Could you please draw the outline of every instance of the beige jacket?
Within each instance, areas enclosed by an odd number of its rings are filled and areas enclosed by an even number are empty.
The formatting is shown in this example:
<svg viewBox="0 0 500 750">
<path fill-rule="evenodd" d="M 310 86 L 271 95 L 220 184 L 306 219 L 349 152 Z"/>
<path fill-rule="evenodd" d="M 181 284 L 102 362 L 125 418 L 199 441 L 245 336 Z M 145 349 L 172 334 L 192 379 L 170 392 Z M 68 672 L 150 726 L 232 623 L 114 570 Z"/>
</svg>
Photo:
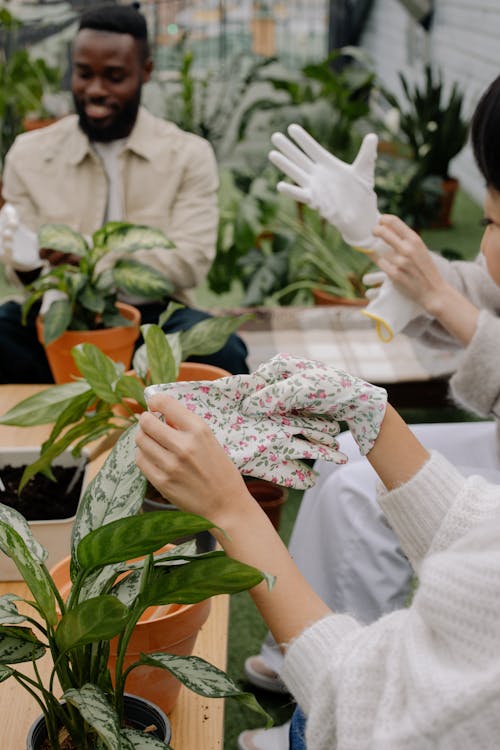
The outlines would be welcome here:
<svg viewBox="0 0 500 750">
<path fill-rule="evenodd" d="M 158 119 L 141 107 L 135 126 L 121 155 L 123 180 L 124 220 L 161 228 L 176 245 L 175 251 L 161 249 L 136 252 L 135 258 L 155 267 L 173 282 L 177 291 L 193 288 L 204 279 L 215 254 L 218 218 L 217 200 L 218 178 L 214 153 L 209 143 L 196 135 L 185 132 L 172 123 Z M 17 208 L 22 222 L 36 232 L 40 224 L 48 222 L 64 223 L 89 236 L 103 224 L 107 200 L 107 179 L 100 159 L 92 149 L 87 138 L 79 128 L 76 115 L 70 115 L 51 126 L 19 136 L 6 157 L 3 179 L 3 196 Z M 107 263 L 115 259 L 108 256 Z"/>
</svg>

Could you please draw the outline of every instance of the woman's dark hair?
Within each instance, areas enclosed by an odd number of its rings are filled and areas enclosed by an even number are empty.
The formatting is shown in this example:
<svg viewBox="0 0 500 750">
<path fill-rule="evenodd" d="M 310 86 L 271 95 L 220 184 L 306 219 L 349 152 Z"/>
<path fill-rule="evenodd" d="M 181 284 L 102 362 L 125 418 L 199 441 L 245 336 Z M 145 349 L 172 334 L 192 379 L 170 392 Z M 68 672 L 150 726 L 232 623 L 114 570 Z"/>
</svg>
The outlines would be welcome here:
<svg viewBox="0 0 500 750">
<path fill-rule="evenodd" d="M 471 140 L 474 156 L 480 171 L 485 179 L 487 185 L 500 192 L 500 75 L 490 85 L 481 98 L 475 110 L 471 124 Z"/>
<path fill-rule="evenodd" d="M 78 30 L 87 29 L 125 34 L 130 35 L 137 40 L 142 62 L 150 56 L 146 19 L 138 9 L 140 3 L 134 3 L 128 6 L 122 5 L 108 4 L 94 7 L 84 12 L 80 19 Z"/>
</svg>

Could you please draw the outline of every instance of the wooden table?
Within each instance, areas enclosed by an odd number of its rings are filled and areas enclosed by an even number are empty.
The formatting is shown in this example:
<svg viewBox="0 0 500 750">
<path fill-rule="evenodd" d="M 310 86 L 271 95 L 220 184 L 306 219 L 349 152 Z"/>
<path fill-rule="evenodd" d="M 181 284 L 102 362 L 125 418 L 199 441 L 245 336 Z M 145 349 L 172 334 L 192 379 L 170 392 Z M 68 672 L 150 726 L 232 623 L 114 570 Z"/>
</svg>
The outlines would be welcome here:
<svg viewBox="0 0 500 750">
<path fill-rule="evenodd" d="M 209 699 L 203 698 L 182 687 L 177 704 L 169 716 L 172 727 L 172 747 L 176 750 L 221 750 L 223 746 L 223 720 L 224 703 L 222 699 Z M 28 728 L 40 713 L 37 703 L 12 679 L 0 684 L 0 748 L 7 750 L 22 750 L 25 746 L 25 740 Z M 220 596 L 213 599 L 210 615 L 200 632 L 193 653 L 205 659 L 220 668 L 225 670 L 228 623 L 229 596 Z M 48 436 L 47 427 L 31 428 L 6 427 L 0 425 L 0 448 L 6 446 L 38 445 Z M 9 408 L 28 396 L 47 387 L 38 385 L 0 385 L 0 414 L 4 414 Z M 25 596 L 27 591 L 23 582 L 0 582 L 0 595 L 9 592 Z M 91 465 L 91 475 L 99 469 L 104 459 L 100 457 Z M 50 666 L 50 661 L 41 659 L 37 664 L 46 674 Z"/>
</svg>

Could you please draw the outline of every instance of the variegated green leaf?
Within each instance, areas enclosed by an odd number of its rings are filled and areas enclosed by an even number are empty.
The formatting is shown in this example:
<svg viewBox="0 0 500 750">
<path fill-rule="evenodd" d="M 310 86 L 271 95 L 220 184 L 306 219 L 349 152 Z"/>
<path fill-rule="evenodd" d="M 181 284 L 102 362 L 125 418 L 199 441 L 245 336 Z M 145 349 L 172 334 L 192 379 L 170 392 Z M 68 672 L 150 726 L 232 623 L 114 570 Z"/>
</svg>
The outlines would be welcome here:
<svg viewBox="0 0 500 750">
<path fill-rule="evenodd" d="M 121 750 L 120 737 L 120 730 L 117 715 L 108 702 L 104 693 L 93 684 L 87 684 L 79 689 L 70 689 L 65 691 L 63 698 L 76 707 L 87 723 L 93 728 L 108 750 Z"/>
<path fill-rule="evenodd" d="M 130 295 L 139 296 L 146 299 L 157 300 L 170 296 L 174 288 L 173 284 L 158 271 L 151 267 L 137 261 L 121 259 L 117 261 L 113 269 L 113 276 L 117 288 Z"/>
<path fill-rule="evenodd" d="M 77 396 L 89 392 L 89 385 L 81 380 L 60 385 L 52 386 L 23 400 L 3 415 L 0 419 L 0 424 L 23 426 L 29 426 L 52 423 Z"/>
<path fill-rule="evenodd" d="M 62 224 L 48 223 L 40 226 L 38 233 L 38 243 L 40 248 L 48 248 L 65 253 L 69 253 L 82 256 L 86 254 L 88 250 L 88 246 L 83 236 L 73 230 L 69 226 Z"/>
<path fill-rule="evenodd" d="M 195 656 L 181 656 L 156 652 L 147 655 L 141 654 L 140 663 L 146 665 L 167 670 L 189 689 L 196 693 L 208 698 L 233 698 L 240 702 L 248 708 L 266 717 L 268 727 L 272 724 L 272 719 L 260 705 L 253 694 L 241 691 L 229 676 L 221 670 L 203 659 Z"/>
<path fill-rule="evenodd" d="M 83 601 L 100 595 L 108 591 L 118 575 L 126 570 L 128 566 L 121 564 L 117 564 L 104 567 L 96 570 L 86 576 L 79 593 L 79 601 Z"/>
<path fill-rule="evenodd" d="M 202 517 L 178 511 L 158 511 L 120 519 L 106 524 L 86 535 L 80 542 L 77 549 L 78 564 L 83 568 L 87 568 L 114 563 L 152 553 L 164 545 L 178 538 L 213 528 L 213 524 Z"/>
<path fill-rule="evenodd" d="M 138 512 L 141 507 L 147 484 L 146 479 L 136 466 L 135 459 L 135 434 L 138 426 L 133 424 L 119 439 L 102 467 L 87 489 L 79 505 L 72 533 L 72 554 L 75 561 L 76 549 L 79 543 L 90 531 L 119 518 L 130 516 Z"/>
<path fill-rule="evenodd" d="M 263 574 L 253 567 L 246 565 L 224 555 L 214 556 L 196 558 L 183 565 L 177 565 L 169 567 L 155 566 L 148 579 L 148 585 L 141 595 L 141 603 L 145 606 L 160 605 L 172 603 L 194 603 L 221 593 L 235 593 L 254 587 L 263 580 Z"/>
<path fill-rule="evenodd" d="M 53 625 L 57 622 L 54 594 L 48 579 L 48 575 L 40 563 L 47 555 L 46 551 L 34 538 L 29 528 L 27 532 L 18 533 L 8 519 L 13 519 L 15 511 L 9 508 L 10 514 L 4 511 L 5 506 L 1 505 L 0 536 L 0 548 L 13 560 L 41 610 L 46 621 Z M 16 528 L 21 529 L 26 522 L 21 514 L 17 514 L 18 518 L 15 519 Z"/>
<path fill-rule="evenodd" d="M 202 356 L 208 355 L 220 350 L 225 344 L 230 334 L 237 330 L 245 321 L 250 319 L 254 316 L 250 315 L 235 316 L 213 317 L 202 320 L 190 328 L 181 332 L 181 346 L 184 360 L 193 355 Z"/>
<path fill-rule="evenodd" d="M 13 672 L 14 671 L 7 666 L 5 665 L 0 665 L 0 682 L 2 682 L 6 680 L 10 677 L 12 676 Z"/>
<path fill-rule="evenodd" d="M 35 636 L 32 631 L 28 628 L 6 626 L 0 625 L 0 664 L 5 665 L 28 662 L 39 659 L 45 654 L 46 648 Z"/>
<path fill-rule="evenodd" d="M 148 385 L 153 382 L 149 374 L 150 369 L 147 349 L 146 344 L 142 344 L 136 351 L 133 358 L 133 367 L 135 372 L 145 383 L 148 378 Z M 177 374 L 182 358 L 182 352 L 180 344 L 180 332 L 174 332 L 165 335 L 176 365 L 176 374 L 173 380 L 177 379 Z M 146 324 L 140 327 L 144 338 L 152 324 Z"/>
<path fill-rule="evenodd" d="M 172 382 L 176 380 L 178 372 L 178 364 L 165 334 L 159 326 L 151 325 L 144 335 L 147 353 L 147 357 L 149 366 L 149 371 L 152 383 L 161 383 Z"/>
<path fill-rule="evenodd" d="M 46 560 L 48 555 L 47 551 L 35 538 L 28 523 L 23 515 L 9 506 L 0 503 L 0 524 L 6 526 L 6 531 L 13 530 L 19 535 L 26 547 L 29 553 L 34 557 L 37 562 L 42 563 Z M 0 525 L 0 549 L 11 557 L 10 542 L 10 537 L 2 534 Z"/>
<path fill-rule="evenodd" d="M 8 593 L 0 597 L 0 624 L 19 624 L 25 620 L 25 616 L 19 614 L 15 601 L 23 601 L 22 598 L 16 595 Z"/>
<path fill-rule="evenodd" d="M 121 253 L 130 253 L 139 250 L 146 250 L 156 248 L 164 248 L 168 249 L 176 247 L 160 229 L 144 225 L 131 224 L 121 223 L 121 225 L 110 226 L 106 239 L 106 244 L 109 251 L 115 251 Z"/>
<path fill-rule="evenodd" d="M 43 322 L 43 341 L 45 345 L 50 344 L 62 335 L 67 329 L 71 321 L 72 315 L 71 302 L 67 299 L 58 299 L 54 301 L 44 315 Z"/>
<path fill-rule="evenodd" d="M 103 353 L 97 346 L 87 343 L 83 343 L 74 347 L 71 351 L 74 360 L 81 373 L 98 397 L 107 403 L 112 404 L 116 404 L 118 400 L 115 390 L 116 383 L 123 374 L 125 366 L 121 363 L 117 363 Z"/>
<path fill-rule="evenodd" d="M 137 570 L 130 573 L 118 581 L 116 585 L 112 588 L 111 593 L 123 604 L 129 608 L 139 595 L 141 580 L 141 570 Z"/>
<path fill-rule="evenodd" d="M 162 329 L 164 324 L 168 321 L 175 311 L 185 308 L 184 304 L 171 300 L 168 304 L 166 309 L 159 315 L 158 324 Z"/>
<path fill-rule="evenodd" d="M 62 616 L 56 631 L 56 641 L 60 651 L 64 652 L 77 646 L 102 640 L 108 640 L 112 638 L 123 630 L 127 621 L 129 614 L 128 608 L 114 596 L 104 595 L 81 602 Z"/>
<path fill-rule="evenodd" d="M 169 750 L 169 745 L 150 734 L 143 731 L 131 729 L 121 729 L 122 746 L 122 750 L 129 750 L 123 743 L 124 739 L 128 742 L 131 750 Z"/>
</svg>

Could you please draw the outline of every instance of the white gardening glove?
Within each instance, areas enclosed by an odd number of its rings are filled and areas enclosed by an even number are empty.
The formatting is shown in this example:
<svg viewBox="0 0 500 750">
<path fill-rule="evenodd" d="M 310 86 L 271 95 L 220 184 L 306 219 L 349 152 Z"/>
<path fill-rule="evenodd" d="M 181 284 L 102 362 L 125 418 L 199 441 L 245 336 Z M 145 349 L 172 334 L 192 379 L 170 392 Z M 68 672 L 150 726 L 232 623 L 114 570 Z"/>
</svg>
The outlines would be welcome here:
<svg viewBox="0 0 500 750">
<path fill-rule="evenodd" d="M 383 342 L 390 342 L 394 336 L 405 328 L 410 321 L 427 313 L 419 304 L 399 290 L 383 271 L 365 274 L 362 280 L 366 286 L 374 286 L 366 291 L 366 295 L 371 302 L 360 313 L 375 321 L 377 334 Z"/>
<path fill-rule="evenodd" d="M 318 143 L 298 124 L 292 124 L 287 128 L 290 136 L 300 148 L 282 133 L 273 133 L 271 140 L 276 149 L 269 153 L 269 160 L 294 181 L 295 185 L 284 182 L 278 183 L 277 189 L 282 193 L 317 210 L 323 218 L 338 229 L 346 243 L 364 252 L 381 254 L 390 249 L 383 241 L 371 234 L 380 217 L 377 205 L 377 198 L 374 188 L 374 174 L 378 139 L 375 133 L 366 134 L 354 163 L 349 164 L 332 155 Z"/>
<path fill-rule="evenodd" d="M 29 271 L 41 267 L 43 263 L 39 256 L 37 235 L 20 222 L 16 209 L 12 204 L 6 203 L 0 211 L 0 260 L 8 267 L 18 271 Z"/>
</svg>

